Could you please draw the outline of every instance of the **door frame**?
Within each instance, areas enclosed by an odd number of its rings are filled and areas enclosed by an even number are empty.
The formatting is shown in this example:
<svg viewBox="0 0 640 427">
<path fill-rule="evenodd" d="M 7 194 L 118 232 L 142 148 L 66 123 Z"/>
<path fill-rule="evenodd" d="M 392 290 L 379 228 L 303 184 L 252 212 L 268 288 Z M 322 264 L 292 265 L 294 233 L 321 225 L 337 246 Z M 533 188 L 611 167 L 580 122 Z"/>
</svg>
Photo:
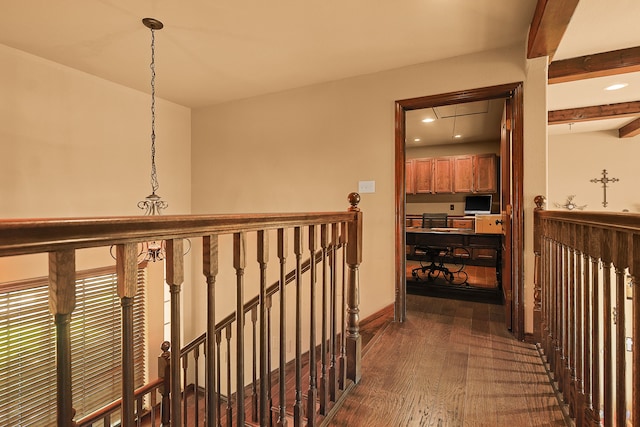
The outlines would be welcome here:
<svg viewBox="0 0 640 427">
<path fill-rule="evenodd" d="M 513 290 L 512 333 L 520 340 L 524 339 L 524 250 L 523 173 L 523 141 L 524 137 L 523 114 L 523 82 L 506 84 L 401 100 L 395 102 L 395 210 L 396 214 L 395 235 L 395 320 L 401 322 L 406 321 L 406 260 L 405 207 L 406 201 L 405 182 L 405 139 L 406 135 L 405 120 L 406 111 L 469 102 L 503 98 L 512 100 L 513 107 L 511 171 L 512 199 L 513 210 L 511 235 L 512 255 L 512 269 L 511 273 Z"/>
</svg>

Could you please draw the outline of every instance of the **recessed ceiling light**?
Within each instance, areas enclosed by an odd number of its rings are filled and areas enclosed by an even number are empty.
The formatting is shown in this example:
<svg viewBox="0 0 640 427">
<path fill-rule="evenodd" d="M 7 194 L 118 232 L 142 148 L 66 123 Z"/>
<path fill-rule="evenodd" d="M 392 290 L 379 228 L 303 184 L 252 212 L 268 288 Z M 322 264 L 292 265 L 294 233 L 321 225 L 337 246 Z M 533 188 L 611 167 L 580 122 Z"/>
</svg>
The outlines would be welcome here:
<svg viewBox="0 0 640 427">
<path fill-rule="evenodd" d="M 435 119 L 433 118 L 426 118 L 421 121 L 424 123 L 430 123 L 435 121 Z"/>
<path fill-rule="evenodd" d="M 618 83 L 609 86 L 605 88 L 605 90 L 610 91 L 619 90 L 629 85 L 626 83 Z"/>
<path fill-rule="evenodd" d="M 460 134 L 453 135 L 455 136 L 453 137 L 458 139 L 462 137 L 462 135 L 461 134 Z"/>
<path fill-rule="evenodd" d="M 420 138 L 416 138 L 415 137 L 414 142 L 419 142 L 422 140 Z"/>
</svg>

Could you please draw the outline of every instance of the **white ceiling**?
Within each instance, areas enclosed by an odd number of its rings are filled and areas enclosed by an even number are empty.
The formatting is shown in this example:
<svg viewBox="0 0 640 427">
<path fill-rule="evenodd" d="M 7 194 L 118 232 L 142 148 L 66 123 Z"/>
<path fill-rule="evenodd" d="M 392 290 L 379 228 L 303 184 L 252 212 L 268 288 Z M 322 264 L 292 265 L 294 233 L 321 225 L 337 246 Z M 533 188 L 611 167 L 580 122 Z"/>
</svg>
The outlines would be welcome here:
<svg viewBox="0 0 640 427">
<path fill-rule="evenodd" d="M 516 8 L 511 0 L 413 0 L 391 1 L 282 0 L 274 1 L 251 0 L 226 2 L 207 0 L 0 0 L 0 43 L 10 46 L 130 87 L 149 92 L 150 32 L 140 21 L 145 17 L 153 17 L 164 22 L 164 29 L 156 32 L 157 96 L 190 107 L 197 107 L 440 59 L 519 44 L 525 40 L 536 0 L 519 0 Z"/>
<path fill-rule="evenodd" d="M 199 107 L 363 74 L 524 43 L 537 0 L 519 0 L 516 8 L 511 0 L 404 0 L 399 2 L 359 0 L 344 2 L 321 0 L 296 0 L 225 2 L 205 0 L 30 0 L 0 0 L 0 43 L 148 93 L 150 84 L 150 31 L 140 22 L 145 16 L 162 20 L 166 28 L 156 32 L 156 82 L 157 96 L 188 107 Z M 640 0 L 580 0 L 554 59 L 562 59 L 640 45 L 640 33 L 637 29 Z M 551 85 L 548 94 L 549 110 L 640 99 L 640 72 L 607 79 L 628 81 L 629 87 L 616 93 L 604 92 L 605 81 L 598 79 Z M 620 127 L 618 120 L 593 122 L 551 126 L 550 133 Z"/>
</svg>

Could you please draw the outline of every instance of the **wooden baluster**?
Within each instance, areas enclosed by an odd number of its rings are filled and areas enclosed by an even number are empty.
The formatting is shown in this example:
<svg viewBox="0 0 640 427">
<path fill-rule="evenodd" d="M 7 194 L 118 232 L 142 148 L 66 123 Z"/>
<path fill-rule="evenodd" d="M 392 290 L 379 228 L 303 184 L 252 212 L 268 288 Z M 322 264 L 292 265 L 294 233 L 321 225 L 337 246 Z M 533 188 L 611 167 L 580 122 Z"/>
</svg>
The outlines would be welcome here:
<svg viewBox="0 0 640 427">
<path fill-rule="evenodd" d="M 171 297 L 170 303 L 171 321 L 171 349 L 181 349 L 180 297 L 181 287 L 184 280 L 183 239 L 171 239 L 166 241 L 166 282 L 169 286 Z M 180 427 L 181 419 L 181 413 L 180 366 L 179 353 L 171 358 L 171 411 L 172 427 Z"/>
<path fill-rule="evenodd" d="M 216 346 L 216 375 L 215 398 L 216 415 L 215 422 L 215 426 L 222 427 L 221 417 L 222 419 L 221 396 L 221 351 L 222 331 L 218 330 L 215 334 Z"/>
<path fill-rule="evenodd" d="M 227 400 L 226 415 L 227 427 L 233 427 L 233 404 L 231 382 L 231 339 L 232 335 L 231 324 L 228 324 L 225 329 L 226 346 L 227 354 L 227 362 L 226 366 L 227 374 Z"/>
<path fill-rule="evenodd" d="M 595 256 L 590 256 L 591 265 L 590 269 L 591 275 L 592 297 L 592 307 L 591 311 L 592 315 L 592 322 L 591 327 L 592 331 L 591 338 L 592 343 L 591 364 L 592 370 L 591 374 L 592 388 L 592 412 L 591 416 L 593 425 L 600 425 L 600 410 L 601 406 L 600 391 L 600 323 L 600 308 L 601 304 L 599 274 L 598 272 L 599 262 Z"/>
<path fill-rule="evenodd" d="M 555 315 L 554 336 L 554 377 L 561 393 L 564 389 L 563 385 L 562 368 L 563 361 L 561 352 L 562 338 L 563 311 L 562 296 L 561 268 L 560 255 L 560 248 L 556 237 L 554 237 L 554 243 L 553 252 L 554 260 L 553 269 L 554 277 L 552 277 L 554 289 L 554 311 Z M 557 236 L 556 231 L 554 229 L 554 236 Z"/>
<path fill-rule="evenodd" d="M 236 286 L 237 290 L 236 299 L 236 326 L 237 330 L 236 343 L 236 356 L 237 382 L 236 386 L 237 426 L 244 426 L 245 422 L 244 395 L 244 329 L 244 271 L 246 264 L 246 232 L 234 233 L 234 267 L 236 271 L 236 277 L 237 281 Z"/>
<path fill-rule="evenodd" d="M 612 315 L 612 300 L 611 277 L 612 252 L 611 241 L 613 237 L 608 232 L 604 232 L 601 243 L 602 247 L 603 277 L 603 338 L 604 356 L 603 354 L 604 368 L 603 382 L 604 390 L 604 425 L 609 426 L 614 426 L 613 420 L 614 402 L 613 398 L 614 394 L 613 385 L 616 378 L 612 378 L 613 367 L 612 348 L 612 326 L 613 322 Z"/>
<path fill-rule="evenodd" d="M 576 328 L 575 314 L 576 310 L 575 303 L 576 299 L 575 280 L 575 251 L 570 245 L 567 249 L 568 279 L 568 285 L 567 290 L 568 296 L 567 342 L 568 340 L 566 375 L 569 386 L 568 392 L 570 417 L 575 418 L 576 410 L 576 389 L 575 356 L 576 336 L 575 332 Z"/>
<path fill-rule="evenodd" d="M 138 252 L 136 243 L 117 244 L 116 251 L 117 292 L 121 301 L 122 313 L 122 383 L 121 423 L 123 427 L 132 427 L 134 423 L 135 381 L 134 377 L 133 334 L 133 303 L 137 288 L 137 260 Z"/>
<path fill-rule="evenodd" d="M 267 427 L 271 427 L 273 424 L 272 416 L 273 414 L 272 387 L 270 367 L 272 366 L 272 350 L 271 346 L 272 326 L 271 319 L 272 299 L 271 295 L 266 295 L 265 303 L 267 314 L 267 353 L 266 357 L 267 375 L 265 382 L 267 383 L 266 389 L 267 389 L 266 403 L 267 417 Z"/>
<path fill-rule="evenodd" d="M 533 329 L 534 341 L 540 345 L 542 344 L 543 317 L 542 300 L 542 284 L 541 259 L 543 240 L 542 229 L 538 212 L 542 210 L 543 200 L 543 196 L 537 196 L 535 200 L 536 202 L 536 207 L 534 210 L 534 269 L 534 294 L 533 317 Z"/>
<path fill-rule="evenodd" d="M 615 245 L 613 259 L 615 268 L 616 282 L 615 288 L 616 296 L 616 312 L 615 327 L 616 331 L 615 368 L 615 374 L 614 379 L 616 383 L 615 398 L 616 425 L 623 427 L 626 425 L 626 405 L 627 401 L 626 384 L 626 357 L 625 340 L 626 310 L 625 305 L 626 301 L 625 284 L 625 273 L 624 269 L 628 266 L 629 246 L 628 235 L 621 232 L 615 232 Z"/>
<path fill-rule="evenodd" d="M 583 252 L 584 247 L 582 227 L 577 225 L 574 230 L 573 235 L 575 239 L 576 247 L 574 263 L 575 267 L 575 283 L 576 287 L 575 302 L 576 310 L 575 315 L 576 323 L 575 372 L 576 396 L 576 405 L 575 418 L 577 427 L 582 427 L 584 424 L 584 403 L 585 399 L 584 392 L 584 382 L 583 378 L 584 368 L 584 350 L 586 337 L 585 336 L 585 313 L 588 309 L 583 308 L 585 288 L 583 271 L 582 268 Z"/>
<path fill-rule="evenodd" d="M 258 415 L 259 407 L 257 385 L 257 372 L 258 362 L 257 364 L 258 356 L 257 331 L 258 309 L 255 305 L 251 310 L 252 334 L 252 381 L 251 388 L 252 386 L 251 407 L 251 421 L 258 424 Z"/>
<path fill-rule="evenodd" d="M 294 251 L 296 259 L 296 307 L 295 332 L 296 336 L 295 351 L 295 367 L 296 383 L 294 409 L 294 427 L 302 427 L 304 414 L 302 399 L 302 376 L 301 372 L 302 368 L 302 362 L 301 358 L 302 348 L 302 335 L 301 331 L 302 315 L 302 269 L 301 265 L 302 249 L 302 229 L 299 227 L 294 227 Z"/>
<path fill-rule="evenodd" d="M 632 348 L 632 385 L 631 418 L 634 423 L 639 423 L 640 417 L 640 316 L 640 289 L 638 286 L 638 280 L 640 276 L 640 234 L 633 234 L 632 241 L 632 248 L 630 252 L 632 256 L 630 272 L 632 276 L 632 337 L 633 341 Z"/>
<path fill-rule="evenodd" d="M 279 401 L 277 427 L 287 427 L 286 408 L 286 377 L 285 373 L 286 367 L 286 342 L 287 344 L 286 330 L 286 258 L 288 250 L 288 238 L 286 229 L 280 228 L 277 233 L 278 239 L 278 257 L 280 261 L 279 294 L 280 300 L 279 323 L 279 334 L 280 338 L 279 343 Z"/>
<path fill-rule="evenodd" d="M 317 379 L 316 340 L 316 289 L 317 271 L 315 259 L 316 255 L 316 232 L 315 225 L 309 225 L 309 232 L 310 270 L 310 322 L 309 327 L 310 331 L 309 338 L 309 387 L 307 395 L 307 426 L 314 427 L 316 424 L 316 411 L 315 407 L 318 398 Z"/>
<path fill-rule="evenodd" d="M 589 414 L 593 412 L 591 387 L 592 385 L 592 375 L 591 356 L 594 346 L 589 332 L 591 329 L 591 319 L 593 312 L 593 302 L 591 290 L 592 288 L 589 273 L 589 257 L 585 243 L 585 251 L 582 255 L 583 285 L 584 329 L 583 333 L 584 337 L 583 356 L 582 354 L 583 366 L 583 380 L 584 402 L 584 408 L 582 412 L 579 416 L 583 418 L 583 425 L 588 425 L 588 420 L 592 418 Z M 588 229 L 584 227 L 582 233 L 584 238 Z"/>
<path fill-rule="evenodd" d="M 552 364 L 552 349 L 551 345 L 552 341 L 552 303 L 552 293 L 550 277 L 551 271 L 550 265 L 551 259 L 550 240 L 545 233 L 543 244 L 542 260 L 543 264 L 543 282 L 542 287 L 544 308 L 543 311 L 544 327 L 543 334 L 543 341 L 546 359 L 547 363 Z"/>
<path fill-rule="evenodd" d="M 361 336 L 359 332 L 359 283 L 358 272 L 359 266 L 362 260 L 362 213 L 357 206 L 360 200 L 359 194 L 355 193 L 350 193 L 349 198 L 350 206 L 349 211 L 355 213 L 355 220 L 348 224 L 348 233 L 347 262 L 349 271 L 348 278 L 348 282 L 347 311 L 348 315 L 347 324 L 347 377 L 355 383 L 359 382 L 361 378 L 361 361 L 362 351 Z"/>
<path fill-rule="evenodd" d="M 339 369 L 339 388 L 343 391 L 346 387 L 347 374 L 346 339 L 346 301 L 347 296 L 346 261 L 347 223 L 341 223 L 340 243 L 342 246 L 342 256 L 341 269 L 342 273 L 341 288 L 341 305 L 340 310 L 341 314 L 340 335 L 340 346 Z"/>
<path fill-rule="evenodd" d="M 260 267 L 260 287 L 259 294 L 260 308 L 259 312 L 260 316 L 260 403 L 259 407 L 260 413 L 260 424 L 265 427 L 268 426 L 271 412 L 268 402 L 269 390 L 268 392 L 270 367 L 268 363 L 268 348 L 269 340 L 268 329 L 266 293 L 267 287 L 267 265 L 269 258 L 269 245 L 268 232 L 260 229 L 257 233 L 257 261 Z"/>
<path fill-rule="evenodd" d="M 330 273 L 330 312 L 329 316 L 330 326 L 329 349 L 330 353 L 329 374 L 329 399 L 335 403 L 337 395 L 337 361 L 336 357 L 337 349 L 336 340 L 337 336 L 336 319 L 337 295 L 337 257 L 338 235 L 338 224 L 333 223 L 331 230 Z"/>
<path fill-rule="evenodd" d="M 57 426 L 72 426 L 75 413 L 72 404 L 72 384 L 70 328 L 71 314 L 75 307 L 76 298 L 75 291 L 76 287 L 75 278 L 75 250 L 61 250 L 49 253 L 49 308 L 55 319 L 56 331 L 56 362 L 57 384 Z"/>
<path fill-rule="evenodd" d="M 163 382 L 159 389 L 162 397 L 161 410 L 161 422 L 162 426 L 170 426 L 170 410 L 171 406 L 170 401 L 170 389 L 171 391 L 170 382 L 171 377 L 170 370 L 171 359 L 170 348 L 170 341 L 164 341 L 161 346 L 162 352 L 158 359 L 158 377 L 163 378 Z"/>
<path fill-rule="evenodd" d="M 187 419 L 188 413 L 187 391 L 188 383 L 187 384 L 188 378 L 188 354 L 181 356 L 183 374 L 182 375 L 183 386 L 182 387 L 183 392 L 182 401 L 182 406 L 183 423 L 185 427 L 188 425 Z"/>
<path fill-rule="evenodd" d="M 200 347 L 199 345 L 194 348 L 194 397 L 193 395 L 194 401 L 194 417 L 195 421 L 194 425 L 197 426 L 199 425 L 199 394 L 198 396 L 199 390 L 199 365 Z M 185 426 L 187 425 L 185 421 Z"/>
<path fill-rule="evenodd" d="M 218 254 L 219 250 L 217 235 L 208 235 L 203 237 L 203 273 L 206 279 L 207 287 L 207 338 L 205 354 L 206 356 L 206 377 L 205 381 L 206 397 L 206 424 L 213 427 L 214 421 L 218 418 L 219 410 L 219 401 L 216 397 L 216 392 L 220 390 L 213 387 L 216 383 L 216 361 L 218 360 L 216 352 L 216 343 L 214 339 L 216 335 L 215 326 L 216 322 L 215 297 L 215 283 L 219 268 Z"/>
<path fill-rule="evenodd" d="M 320 403 L 319 414 L 326 415 L 328 408 L 328 401 L 329 397 L 328 386 L 327 357 L 327 323 L 328 303 L 327 299 L 328 265 L 328 226 L 322 223 L 320 231 L 320 241 L 322 253 L 322 286 L 321 290 L 322 294 L 321 303 L 321 343 L 320 347 L 321 365 L 321 369 L 319 391 Z"/>
</svg>

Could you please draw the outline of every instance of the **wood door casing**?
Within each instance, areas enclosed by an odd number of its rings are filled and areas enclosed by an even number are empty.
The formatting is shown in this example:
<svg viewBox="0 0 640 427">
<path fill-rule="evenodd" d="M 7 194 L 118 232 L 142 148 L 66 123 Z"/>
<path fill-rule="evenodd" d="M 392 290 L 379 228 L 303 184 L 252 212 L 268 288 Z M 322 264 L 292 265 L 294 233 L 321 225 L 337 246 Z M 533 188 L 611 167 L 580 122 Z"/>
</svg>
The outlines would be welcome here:
<svg viewBox="0 0 640 427">
<path fill-rule="evenodd" d="M 501 125 L 501 201 L 500 206 L 503 235 L 502 257 L 501 264 L 501 282 L 505 314 L 506 325 L 508 329 L 513 330 L 513 303 L 512 281 L 511 227 L 511 190 L 510 168 L 511 162 L 511 103 L 508 98 L 505 103 Z"/>
<path fill-rule="evenodd" d="M 499 85 L 407 99 L 396 101 L 395 116 L 395 214 L 395 250 L 396 280 L 395 319 L 402 322 L 406 320 L 406 285 L 405 262 L 406 245 L 405 228 L 405 204 L 406 200 L 405 189 L 405 140 L 406 136 L 405 119 L 406 111 L 462 103 L 492 99 L 504 99 L 511 100 L 511 109 L 513 113 L 511 127 L 511 162 L 501 162 L 508 171 L 511 182 L 513 211 L 511 225 L 511 238 L 505 245 L 511 245 L 511 266 L 512 288 L 518 302 L 512 311 L 513 324 L 512 328 L 513 334 L 520 340 L 524 339 L 524 305 L 521 300 L 524 293 L 524 274 L 523 267 L 524 261 L 523 162 L 524 127 L 523 122 L 523 82 L 516 82 Z"/>
</svg>

